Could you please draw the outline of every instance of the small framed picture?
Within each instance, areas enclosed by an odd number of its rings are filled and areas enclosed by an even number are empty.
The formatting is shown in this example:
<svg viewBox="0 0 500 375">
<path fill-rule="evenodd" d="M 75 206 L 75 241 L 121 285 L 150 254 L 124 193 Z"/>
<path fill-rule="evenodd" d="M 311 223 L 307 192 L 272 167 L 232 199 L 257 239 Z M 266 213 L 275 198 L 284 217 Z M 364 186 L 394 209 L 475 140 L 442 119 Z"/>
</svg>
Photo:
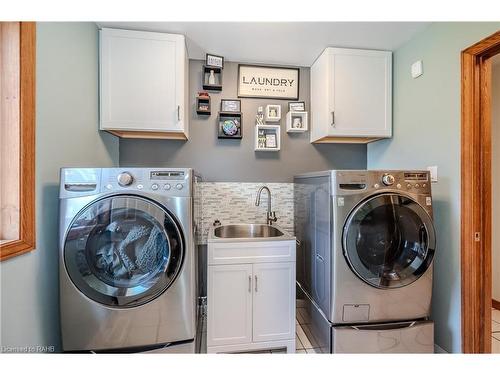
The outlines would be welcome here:
<svg viewBox="0 0 500 375">
<path fill-rule="evenodd" d="M 221 102 L 221 111 L 224 112 L 241 112 L 241 100 L 236 100 L 230 99 L 232 100 L 226 99 L 222 99 Z"/>
<path fill-rule="evenodd" d="M 265 135 L 266 139 L 266 143 L 265 144 L 266 148 L 275 148 L 277 147 L 276 140 L 276 134 L 274 133 L 269 133 Z"/>
<path fill-rule="evenodd" d="M 206 53 L 206 65 L 212 67 L 214 67 L 223 68 L 224 62 L 224 57 L 222 56 L 214 55 Z"/>
<path fill-rule="evenodd" d="M 300 101 L 298 102 L 289 102 L 288 105 L 288 110 L 290 111 L 301 112 L 305 111 L 305 103 L 304 101 Z"/>
</svg>

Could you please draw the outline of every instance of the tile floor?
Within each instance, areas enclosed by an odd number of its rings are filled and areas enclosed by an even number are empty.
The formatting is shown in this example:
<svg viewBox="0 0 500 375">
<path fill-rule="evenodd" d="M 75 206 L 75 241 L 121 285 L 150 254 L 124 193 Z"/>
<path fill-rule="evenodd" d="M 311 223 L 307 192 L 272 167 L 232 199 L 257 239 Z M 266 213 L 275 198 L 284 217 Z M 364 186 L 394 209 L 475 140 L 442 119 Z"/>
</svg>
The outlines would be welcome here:
<svg viewBox="0 0 500 375">
<path fill-rule="evenodd" d="M 500 310 L 494 309 L 492 309 L 492 353 L 499 354 L 500 354 Z"/>
</svg>

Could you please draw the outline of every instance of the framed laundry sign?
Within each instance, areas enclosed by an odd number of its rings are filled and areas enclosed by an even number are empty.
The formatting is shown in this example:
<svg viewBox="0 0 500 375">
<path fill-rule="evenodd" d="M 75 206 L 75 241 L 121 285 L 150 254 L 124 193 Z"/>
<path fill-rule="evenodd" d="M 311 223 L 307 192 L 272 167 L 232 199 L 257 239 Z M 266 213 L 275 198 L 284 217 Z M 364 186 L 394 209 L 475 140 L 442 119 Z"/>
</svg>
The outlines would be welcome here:
<svg viewBox="0 0 500 375">
<path fill-rule="evenodd" d="M 298 100 L 299 96 L 299 80 L 300 72 L 299 68 L 278 67 L 270 66 L 250 65 L 238 64 L 238 97 L 255 98 L 269 98 L 291 100 Z"/>
</svg>

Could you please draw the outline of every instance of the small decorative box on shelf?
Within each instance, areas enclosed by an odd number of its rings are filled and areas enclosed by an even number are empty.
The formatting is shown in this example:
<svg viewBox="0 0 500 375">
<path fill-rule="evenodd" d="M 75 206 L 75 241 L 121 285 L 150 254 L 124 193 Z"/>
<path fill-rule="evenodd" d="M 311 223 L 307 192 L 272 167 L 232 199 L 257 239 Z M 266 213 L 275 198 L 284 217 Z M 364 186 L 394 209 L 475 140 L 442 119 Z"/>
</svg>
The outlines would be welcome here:
<svg viewBox="0 0 500 375">
<path fill-rule="evenodd" d="M 211 115 L 211 99 L 207 92 L 200 92 L 199 93 L 196 99 L 196 111 L 198 115 Z"/>
<path fill-rule="evenodd" d="M 293 132 L 306 132 L 308 129 L 308 112 L 302 111 L 289 111 L 286 116 L 286 131 L 290 133 Z"/>
<path fill-rule="evenodd" d="M 259 124 L 255 126 L 255 151 L 280 151 L 280 125 L 259 125 Z"/>
<path fill-rule="evenodd" d="M 222 72 L 222 68 L 211 66 L 203 65 L 203 72 L 202 76 L 203 82 L 202 82 L 204 90 L 219 91 L 223 90 L 222 89 L 222 79 L 223 75 Z"/>
<path fill-rule="evenodd" d="M 242 139 L 242 112 L 224 112 L 220 111 L 218 119 L 218 139 Z"/>
</svg>

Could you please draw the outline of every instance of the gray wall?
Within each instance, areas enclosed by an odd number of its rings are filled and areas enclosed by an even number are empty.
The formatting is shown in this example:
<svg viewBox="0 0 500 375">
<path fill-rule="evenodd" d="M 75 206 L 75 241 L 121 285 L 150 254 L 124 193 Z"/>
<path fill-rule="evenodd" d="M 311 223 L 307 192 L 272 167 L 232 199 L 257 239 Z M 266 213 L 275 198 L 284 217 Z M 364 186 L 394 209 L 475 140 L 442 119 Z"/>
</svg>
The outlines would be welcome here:
<svg viewBox="0 0 500 375">
<path fill-rule="evenodd" d="M 58 257 L 58 195 L 59 169 L 64 166 L 112 166 L 118 163 L 118 142 L 114 136 L 98 133 L 98 35 L 96 25 L 92 23 L 38 23 L 37 28 L 36 159 L 36 201 L 37 247 L 35 251 L 0 262 L 1 292 L 1 346 L 53 345 L 59 350 Z"/>
<path fill-rule="evenodd" d="M 376 142 L 368 146 L 368 168 L 425 168 L 432 165 L 439 165 L 439 182 L 432 185 L 434 200 L 433 208 L 438 241 L 435 263 L 435 274 L 432 316 L 436 323 L 435 328 L 436 344 L 448 351 L 461 352 L 461 339 L 460 248 L 459 244 L 460 234 L 460 53 L 463 49 L 498 30 L 500 23 L 434 23 L 403 46 L 394 53 L 393 92 L 393 112 L 394 130 L 392 139 Z M 418 59 L 423 59 L 424 75 L 413 80 L 410 75 L 410 65 Z"/>
<path fill-rule="evenodd" d="M 154 166 L 193 167 L 201 173 L 206 181 L 229 181 L 252 182 L 256 181 L 279 182 L 291 182 L 294 174 L 327 169 L 361 169 L 366 167 L 366 145 L 346 145 L 332 144 L 312 145 L 309 141 L 309 133 L 288 134 L 285 130 L 285 117 L 288 101 L 268 99 L 240 99 L 243 115 L 243 140 L 224 139 L 218 140 L 216 132 L 217 114 L 220 108 L 220 98 L 229 99 L 237 98 L 237 63 L 225 62 L 223 74 L 223 91 L 219 93 L 210 93 L 212 100 L 212 114 L 209 118 L 196 115 L 195 109 L 195 97 L 201 89 L 201 77 L 202 61 L 190 60 L 190 93 L 189 97 L 191 109 L 190 128 L 190 138 L 188 142 L 163 140 L 120 140 L 120 166 Z M 277 152 L 254 152 L 254 129 L 257 107 L 273 103 L 282 103 L 281 138 L 281 150 Z M 309 88 L 309 68 L 300 68 L 300 100 L 305 101 L 308 110 L 310 101 Z"/>
</svg>

